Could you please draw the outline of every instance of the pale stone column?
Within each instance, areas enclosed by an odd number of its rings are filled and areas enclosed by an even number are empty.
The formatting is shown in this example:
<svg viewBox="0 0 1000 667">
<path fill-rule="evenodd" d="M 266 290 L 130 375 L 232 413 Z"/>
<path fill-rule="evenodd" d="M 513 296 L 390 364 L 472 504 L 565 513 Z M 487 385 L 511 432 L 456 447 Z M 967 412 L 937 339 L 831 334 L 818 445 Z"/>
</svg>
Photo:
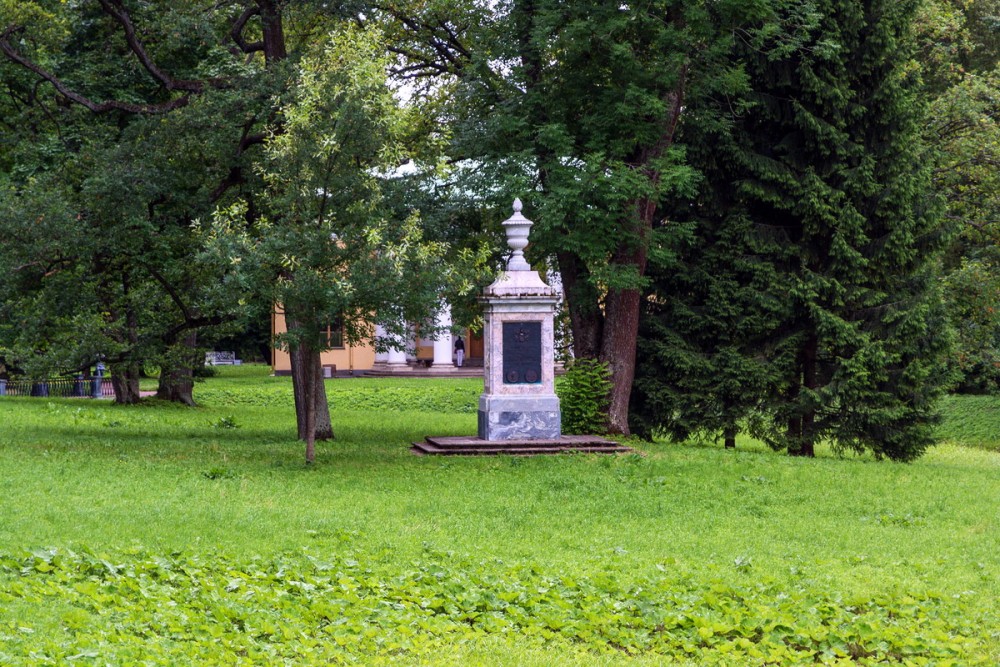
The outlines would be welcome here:
<svg viewBox="0 0 1000 667">
<path fill-rule="evenodd" d="M 388 352 L 376 352 L 374 362 L 375 367 L 380 368 L 386 366 L 388 362 L 389 356 Z M 384 339 L 386 335 L 386 332 L 383 326 L 376 324 L 375 329 L 375 335 L 376 339 Z"/>
<path fill-rule="evenodd" d="M 390 347 L 388 351 L 386 360 L 388 367 L 392 370 L 404 370 L 408 369 L 406 351 L 406 343 L 398 337 L 394 339 L 399 343 L 394 347 Z"/>
<path fill-rule="evenodd" d="M 450 329 L 452 323 L 450 305 L 445 303 L 437 313 L 436 326 L 439 330 L 433 344 L 433 359 L 432 368 L 446 368 L 455 366 L 452 359 L 452 337 Z"/>
</svg>

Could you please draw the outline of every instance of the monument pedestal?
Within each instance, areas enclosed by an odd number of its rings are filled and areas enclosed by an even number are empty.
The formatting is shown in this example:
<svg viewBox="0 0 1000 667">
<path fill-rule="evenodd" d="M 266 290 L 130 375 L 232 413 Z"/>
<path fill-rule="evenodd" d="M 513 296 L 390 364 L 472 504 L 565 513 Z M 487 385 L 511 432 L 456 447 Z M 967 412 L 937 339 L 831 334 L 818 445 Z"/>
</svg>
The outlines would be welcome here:
<svg viewBox="0 0 1000 667">
<path fill-rule="evenodd" d="M 478 421 L 478 433 L 480 438 L 486 441 L 532 439 L 558 439 L 561 434 L 561 415 L 558 396 L 524 396 L 482 395 L 479 400 Z"/>
<path fill-rule="evenodd" d="M 557 292 L 542 280 L 524 259 L 523 250 L 527 245 L 531 221 L 521 215 L 521 202 L 515 201 L 513 215 L 503 223 L 513 252 L 506 271 L 485 290 L 481 301 L 484 305 L 484 391 L 479 400 L 478 434 L 481 439 L 489 441 L 520 439 L 558 439 L 562 433 L 559 400 L 554 391 L 554 314 L 559 298 Z"/>
</svg>

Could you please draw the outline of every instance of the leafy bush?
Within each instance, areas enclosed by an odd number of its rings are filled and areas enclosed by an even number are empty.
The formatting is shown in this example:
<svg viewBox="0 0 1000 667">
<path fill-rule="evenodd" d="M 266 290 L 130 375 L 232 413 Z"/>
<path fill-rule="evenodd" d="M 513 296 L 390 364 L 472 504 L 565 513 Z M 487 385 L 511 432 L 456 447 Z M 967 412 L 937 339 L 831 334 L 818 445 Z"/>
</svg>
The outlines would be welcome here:
<svg viewBox="0 0 1000 667">
<path fill-rule="evenodd" d="M 197 378 L 209 378 L 218 376 L 218 371 L 215 366 L 202 364 L 203 365 L 196 365 L 193 369 L 193 375 Z"/>
<path fill-rule="evenodd" d="M 235 429 L 240 427 L 236 422 L 234 416 L 228 415 L 220 418 L 211 424 L 213 428 L 220 429 Z"/>
<path fill-rule="evenodd" d="M 567 434 L 598 434 L 606 432 L 607 414 L 611 387 L 610 372 L 607 364 L 591 359 L 576 359 L 568 366 L 567 371 L 556 389 L 560 399 L 562 415 L 562 431 Z"/>
</svg>

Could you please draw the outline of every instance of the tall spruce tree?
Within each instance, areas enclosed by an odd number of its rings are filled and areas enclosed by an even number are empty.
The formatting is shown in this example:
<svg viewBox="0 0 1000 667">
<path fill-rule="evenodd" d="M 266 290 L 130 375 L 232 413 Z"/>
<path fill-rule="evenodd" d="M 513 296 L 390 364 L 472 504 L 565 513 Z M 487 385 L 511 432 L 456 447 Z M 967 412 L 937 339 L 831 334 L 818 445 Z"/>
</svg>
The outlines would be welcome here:
<svg viewBox="0 0 1000 667">
<path fill-rule="evenodd" d="M 817 3 L 819 21 L 802 47 L 786 53 L 737 42 L 733 56 L 745 64 L 751 90 L 749 106 L 734 120 L 725 155 L 706 165 L 707 195 L 717 210 L 701 205 L 700 245 L 676 270 L 695 269 L 710 274 L 700 283 L 695 275 L 672 280 L 696 285 L 696 289 L 651 300 L 674 300 L 673 310 L 691 312 L 695 322 L 665 324 L 662 314 L 646 329 L 662 341 L 664 325 L 680 342 L 671 352 L 712 361 L 692 368 L 693 378 L 674 383 L 672 394 L 682 397 L 696 393 L 712 398 L 723 430 L 750 413 L 764 416 L 755 429 L 771 446 L 799 455 L 813 456 L 817 441 L 900 460 L 914 459 L 931 443 L 935 401 L 948 382 L 943 361 L 951 338 L 935 285 L 936 257 L 947 239 L 936 205 L 927 195 L 928 171 L 919 158 L 920 83 L 908 74 L 909 24 L 916 2 L 827 0 Z M 647 366 L 638 383 L 646 397 L 662 396 Z M 649 399 L 636 405 L 637 415 L 657 425 L 666 422 L 665 416 L 650 419 Z M 684 402 L 676 400 L 673 415 L 683 414 Z"/>
</svg>

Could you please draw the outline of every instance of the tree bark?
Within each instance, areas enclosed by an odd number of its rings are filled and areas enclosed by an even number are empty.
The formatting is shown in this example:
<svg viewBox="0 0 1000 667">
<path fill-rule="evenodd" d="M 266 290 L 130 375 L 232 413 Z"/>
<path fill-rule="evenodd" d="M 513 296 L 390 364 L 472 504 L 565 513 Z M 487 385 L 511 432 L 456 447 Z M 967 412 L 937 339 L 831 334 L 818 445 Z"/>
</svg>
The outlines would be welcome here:
<svg viewBox="0 0 1000 667">
<path fill-rule="evenodd" d="M 325 381 L 322 372 L 322 368 L 320 365 L 316 374 L 316 380 L 315 397 L 316 405 L 315 409 L 316 413 L 315 439 L 323 441 L 334 439 L 334 434 L 332 426 L 331 417 L 328 400 L 325 388 Z M 317 354 L 317 363 L 321 362 Z"/>
<path fill-rule="evenodd" d="M 736 449 L 736 431 L 735 427 L 729 426 L 724 429 L 724 445 L 725 449 Z"/>
<path fill-rule="evenodd" d="M 304 441 L 313 440 L 328 440 L 334 438 L 331 419 L 321 369 L 319 353 L 304 344 L 290 350 L 292 378 L 297 422 L 298 438 Z"/>
<path fill-rule="evenodd" d="M 265 57 L 265 61 L 269 64 L 285 59 L 287 55 L 281 10 L 281 0 L 258 0 L 257 4 L 260 10 L 263 38 L 263 49 Z"/>
<path fill-rule="evenodd" d="M 315 460 L 316 418 L 315 390 L 316 386 L 316 370 L 319 366 L 318 359 L 318 353 L 308 348 L 303 357 L 303 369 L 302 378 L 304 386 L 310 388 L 305 400 L 313 399 L 310 405 L 308 402 L 304 417 L 305 436 L 305 461 L 306 465 L 312 465 Z M 312 362 L 315 356 L 315 363 Z"/>
<path fill-rule="evenodd" d="M 814 432 L 815 409 L 811 407 L 802 407 L 801 388 L 816 389 L 816 361 L 818 345 L 818 340 L 815 332 L 811 332 L 799 351 L 798 357 L 799 371 L 796 383 L 790 392 L 790 403 L 799 405 L 798 413 L 789 419 L 787 452 L 791 456 L 814 457 L 815 431 Z"/>
<path fill-rule="evenodd" d="M 289 349 L 298 434 L 298 438 L 306 442 L 306 461 L 311 464 L 314 460 L 315 440 L 333 439 L 333 433 L 322 373 L 320 352 L 306 340 L 301 340 Z M 308 329 L 308 318 L 300 318 L 286 307 L 285 313 L 289 331 Z"/>
<path fill-rule="evenodd" d="M 315 435 L 309 431 L 310 413 L 314 414 L 316 409 L 315 390 L 315 383 L 311 369 L 315 361 L 313 352 L 305 344 L 299 344 L 289 349 L 292 382 L 297 424 L 297 437 L 304 441 Z M 290 319 L 290 328 L 298 324 Z M 312 417 L 313 424 L 316 417 Z"/>
<path fill-rule="evenodd" d="M 194 384 L 193 371 L 195 364 L 199 361 L 196 357 L 197 351 L 197 335 L 196 331 L 189 331 L 182 341 L 183 351 L 181 357 L 161 366 L 160 376 L 156 398 L 169 401 L 181 403 L 192 407 L 196 405 L 193 396 L 193 388 Z"/>
<path fill-rule="evenodd" d="M 127 343 L 128 352 L 124 361 L 111 362 L 112 384 L 115 396 L 115 402 L 121 404 L 137 404 L 140 399 L 140 391 L 139 382 L 141 375 L 141 364 L 133 358 L 129 360 L 128 356 L 135 354 L 139 344 L 138 323 L 138 315 L 134 307 L 129 301 L 131 293 L 131 283 L 128 274 L 122 274 L 121 278 L 122 300 L 125 304 L 124 309 L 124 331 L 120 330 L 116 331 L 114 336 L 118 341 Z M 117 313 L 111 308 L 108 315 L 112 321 L 117 320 Z"/>
<path fill-rule="evenodd" d="M 112 385 L 115 397 L 115 403 L 131 405 L 140 402 L 140 388 L 139 381 L 140 377 L 139 364 L 135 362 L 123 362 L 110 365 Z"/>
<path fill-rule="evenodd" d="M 628 419 L 628 407 L 635 373 L 636 343 L 638 328 L 640 293 L 636 290 L 610 290 L 606 299 L 607 324 L 602 342 L 600 360 L 608 364 L 611 374 L 612 384 L 607 419 L 608 433 L 625 435 L 629 434 Z"/>
<path fill-rule="evenodd" d="M 801 351 L 802 365 L 802 383 L 805 388 L 812 391 L 818 388 L 817 368 L 818 352 L 818 334 L 813 330 L 807 338 Z M 808 457 L 815 457 L 815 443 L 817 436 L 815 429 L 816 410 L 812 402 L 812 397 L 810 392 L 809 404 L 803 412 L 801 421 L 802 427 L 801 444 L 798 455 Z"/>
</svg>

